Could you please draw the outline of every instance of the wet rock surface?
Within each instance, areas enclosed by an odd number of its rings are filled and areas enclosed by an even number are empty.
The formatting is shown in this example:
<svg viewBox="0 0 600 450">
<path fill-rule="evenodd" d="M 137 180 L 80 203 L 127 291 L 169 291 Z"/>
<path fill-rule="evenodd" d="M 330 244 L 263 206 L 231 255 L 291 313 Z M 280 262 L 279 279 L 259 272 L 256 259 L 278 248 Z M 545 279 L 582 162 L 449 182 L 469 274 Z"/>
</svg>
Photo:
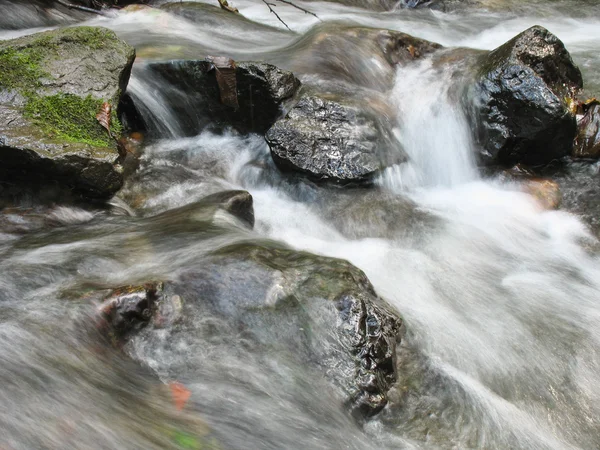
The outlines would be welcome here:
<svg viewBox="0 0 600 450">
<path fill-rule="evenodd" d="M 386 165 L 386 151 L 390 146 L 391 138 L 386 130 L 375 118 L 359 108 L 316 96 L 304 96 L 290 111 L 285 118 L 281 119 L 267 132 L 266 136 L 273 158 L 280 168 L 303 173 L 314 179 L 346 183 L 357 183 L 368 182 L 375 173 Z M 404 155 L 396 154 L 395 159 L 402 160 Z"/>
<path fill-rule="evenodd" d="M 145 285 L 135 286 L 125 286 L 114 289 L 104 300 L 99 308 L 99 328 L 104 328 L 108 335 L 116 339 L 122 338 L 126 335 L 137 330 L 146 325 L 152 317 L 156 308 L 156 303 L 162 288 L 162 283 L 149 283 Z"/>
<path fill-rule="evenodd" d="M 179 120 L 179 125 L 185 134 L 194 135 L 206 127 L 218 130 L 230 127 L 244 133 L 251 132 L 264 133 L 282 113 L 285 102 L 293 97 L 301 84 L 291 72 L 284 71 L 272 65 L 258 62 L 231 62 L 226 70 L 231 70 L 233 75 L 229 79 L 233 81 L 224 90 L 217 77 L 225 70 L 210 59 L 206 60 L 186 60 L 150 63 L 145 69 L 150 76 L 157 76 L 165 82 L 165 96 L 169 108 Z M 227 97 L 234 101 L 226 101 Z M 190 110 L 196 113 L 190 115 Z"/>
<path fill-rule="evenodd" d="M 364 273 L 347 262 L 291 250 L 271 242 L 236 244 L 217 251 L 201 263 L 183 272 L 177 280 L 165 283 L 164 297 L 183 301 L 180 324 L 172 331 L 169 346 L 193 336 L 200 317 L 220 317 L 231 328 L 244 335 L 244 339 L 254 350 L 285 355 L 300 364 L 306 364 L 320 372 L 338 388 L 343 401 L 357 417 L 371 416 L 381 410 L 387 402 L 386 393 L 396 378 L 395 350 L 402 333 L 402 321 L 376 294 Z M 152 339 L 151 335 L 156 332 L 148 328 L 141 339 Z M 175 363 L 170 370 L 178 370 Z"/>
<path fill-rule="evenodd" d="M 480 159 L 485 163 L 508 165 L 522 163 L 533 166 L 541 165 L 570 154 L 576 131 L 575 116 L 569 111 L 568 101 L 582 86 L 582 76 L 563 44 L 557 37 L 542 27 L 534 26 L 480 59 L 475 82 L 470 93 L 476 104 L 475 111 L 479 140 L 484 150 Z"/>
<path fill-rule="evenodd" d="M 591 163 L 574 160 L 563 167 L 557 169 L 549 168 L 544 175 L 551 177 L 554 182 L 558 183 L 562 194 L 561 201 L 561 208 L 578 216 L 589 226 L 591 231 L 597 238 L 600 237 L 600 167 L 597 163 L 589 164 Z"/>
<path fill-rule="evenodd" d="M 172 209 L 148 219 L 151 222 L 159 224 L 168 222 L 187 223 L 192 224 L 200 222 L 212 222 L 219 211 L 223 211 L 228 213 L 242 222 L 246 227 L 253 228 L 254 224 L 254 220 L 253 198 L 247 191 L 237 190 L 219 192 L 209 195 L 196 202 L 178 208 Z"/>
<path fill-rule="evenodd" d="M 580 158 L 598 158 L 600 155 L 600 102 L 594 101 L 584 107 L 583 115 L 579 116 L 577 121 L 578 131 L 573 152 L 573 156 Z"/>
<path fill-rule="evenodd" d="M 32 35 L 0 43 L 0 64 L 2 71 L 0 78 L 0 173 L 2 177 L 28 182 L 32 178 L 45 178 L 58 182 L 90 197 L 106 198 L 115 193 L 122 185 L 122 174 L 117 162 L 119 156 L 115 140 L 100 124 L 96 118 L 103 104 L 110 104 L 112 133 L 117 135 L 121 132 L 115 114 L 121 94 L 126 88 L 135 55 L 134 49 L 121 40 L 110 30 L 91 27 L 77 27 Z"/>
<path fill-rule="evenodd" d="M 319 74 L 319 87 L 327 86 L 327 89 L 333 92 L 343 90 L 346 82 L 351 89 L 343 94 L 352 96 L 358 86 L 386 94 L 393 85 L 397 68 L 410 64 L 440 49 L 441 45 L 400 32 L 392 30 L 334 24 L 323 24 L 315 27 L 301 40 L 289 47 L 290 53 L 284 52 L 285 58 L 281 58 L 281 64 L 287 63 L 295 74 Z M 364 100 L 364 92 L 360 91 L 358 97 Z M 311 79 L 307 79 L 306 84 L 310 83 Z"/>
</svg>

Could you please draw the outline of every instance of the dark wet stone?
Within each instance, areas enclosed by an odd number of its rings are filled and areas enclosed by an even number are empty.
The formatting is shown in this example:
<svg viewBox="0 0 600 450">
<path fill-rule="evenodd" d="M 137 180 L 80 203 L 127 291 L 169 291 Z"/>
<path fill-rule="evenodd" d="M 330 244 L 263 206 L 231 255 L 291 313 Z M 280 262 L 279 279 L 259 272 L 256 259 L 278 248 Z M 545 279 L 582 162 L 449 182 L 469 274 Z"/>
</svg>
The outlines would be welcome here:
<svg viewBox="0 0 600 450">
<path fill-rule="evenodd" d="M 283 104 L 293 97 L 300 85 L 298 79 L 290 72 L 284 71 L 272 65 L 258 62 L 235 62 L 235 86 L 230 94 L 236 97 L 237 107 L 222 101 L 223 97 L 217 78 L 217 71 L 214 64 L 208 60 L 182 60 L 178 61 L 156 62 L 144 67 L 149 76 L 157 76 L 166 83 L 165 92 L 168 106 L 179 120 L 180 127 L 187 135 L 194 135 L 206 127 L 219 130 L 230 126 L 243 133 L 253 132 L 264 133 L 282 113 Z"/>
<path fill-rule="evenodd" d="M 570 154 L 576 133 L 576 121 L 568 106 L 567 98 L 571 98 L 582 85 L 582 76 L 563 44 L 557 37 L 542 27 L 534 26 L 488 54 L 481 57 L 477 71 L 477 76 L 470 94 L 476 105 L 475 113 L 479 140 L 484 150 L 480 157 L 484 163 L 512 166 L 517 163 L 535 166 L 544 164 Z"/>
<path fill-rule="evenodd" d="M 118 338 L 138 329 L 147 324 L 152 317 L 155 309 L 159 293 L 162 288 L 162 284 L 158 283 L 151 283 L 141 286 L 125 286 L 117 288 L 108 295 L 100 307 L 101 321 L 101 326 L 107 327 L 110 334 Z"/>
<path fill-rule="evenodd" d="M 289 112 L 286 117 L 278 121 L 266 134 L 266 139 L 270 147 L 273 158 L 279 167 L 284 170 L 301 172 L 314 179 L 347 183 L 359 183 L 368 182 L 376 172 L 386 166 L 386 150 L 391 146 L 389 133 L 377 120 L 365 111 L 353 106 L 315 96 L 304 96 Z M 404 158 L 396 152 L 398 162 Z"/>
</svg>

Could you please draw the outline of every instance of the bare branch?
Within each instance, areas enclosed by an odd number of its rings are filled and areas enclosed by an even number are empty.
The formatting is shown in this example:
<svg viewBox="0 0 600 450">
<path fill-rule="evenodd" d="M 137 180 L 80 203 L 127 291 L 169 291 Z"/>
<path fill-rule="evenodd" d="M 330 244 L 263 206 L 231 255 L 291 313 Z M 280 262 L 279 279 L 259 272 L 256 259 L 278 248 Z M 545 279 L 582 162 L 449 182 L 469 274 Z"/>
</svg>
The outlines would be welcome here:
<svg viewBox="0 0 600 450">
<path fill-rule="evenodd" d="M 309 14 L 320 20 L 320 18 L 314 13 L 313 12 L 306 9 L 295 4 L 291 1 L 287 0 L 276 0 L 289 5 L 299 10 L 305 12 L 303 13 Z"/>
<path fill-rule="evenodd" d="M 74 9 L 90 13 L 101 15 L 107 15 L 102 11 L 100 11 L 95 9 L 82 6 L 73 4 L 63 0 L 54 0 L 58 3 L 70 9 Z"/>
<path fill-rule="evenodd" d="M 262 0 L 265 5 L 267 5 L 271 13 L 273 13 L 282 24 L 290 31 L 292 31 L 289 27 L 273 9 L 271 5 L 275 6 L 273 5 L 275 4 L 268 3 L 267 0 Z"/>
</svg>

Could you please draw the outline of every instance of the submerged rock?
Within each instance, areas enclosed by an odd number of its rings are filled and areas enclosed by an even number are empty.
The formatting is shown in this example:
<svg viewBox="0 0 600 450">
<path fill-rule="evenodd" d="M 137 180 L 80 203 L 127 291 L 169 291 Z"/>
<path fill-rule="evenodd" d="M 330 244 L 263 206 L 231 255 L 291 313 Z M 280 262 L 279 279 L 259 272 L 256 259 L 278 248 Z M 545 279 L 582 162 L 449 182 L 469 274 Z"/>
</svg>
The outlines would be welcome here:
<svg viewBox="0 0 600 450">
<path fill-rule="evenodd" d="M 584 158 L 596 158 L 600 157 L 600 102 L 596 101 L 584 106 L 584 114 L 577 119 L 578 131 L 572 156 Z"/>
<path fill-rule="evenodd" d="M 149 222 L 159 224 L 176 223 L 182 225 L 188 223 L 192 224 L 197 223 L 212 223 L 215 216 L 219 211 L 223 211 L 238 219 L 249 228 L 253 228 L 255 219 L 254 217 L 253 200 L 251 194 L 246 191 L 240 190 L 232 190 L 218 192 L 207 196 L 196 202 L 177 208 L 169 210 L 147 219 Z"/>
<path fill-rule="evenodd" d="M 116 142 L 112 137 L 121 134 L 116 112 L 121 94 L 126 88 L 135 55 L 134 49 L 121 40 L 111 30 L 89 27 L 79 27 L 41 33 L 0 43 L 0 167 L 0 178 L 26 181 L 43 178 L 53 180 L 91 197 L 108 198 L 122 186 L 122 174 L 117 162 L 119 157 Z M 107 103 L 111 120 L 111 135 L 99 122 L 96 116 Z"/>
<path fill-rule="evenodd" d="M 187 135 L 194 135 L 206 127 L 221 129 L 231 127 L 243 133 L 251 132 L 264 133 L 282 113 L 283 104 L 293 97 L 300 85 L 298 79 L 290 72 L 284 71 L 272 65 L 258 62 L 230 62 L 226 64 L 219 64 L 220 58 L 208 58 L 204 60 L 189 60 L 158 62 L 152 63 L 145 67 L 146 75 L 159 77 L 164 83 L 167 106 L 178 119 L 180 127 Z M 223 81 L 219 80 L 220 75 L 224 77 Z"/>
<path fill-rule="evenodd" d="M 335 23 L 326 23 L 313 28 L 301 40 L 282 52 L 281 64 L 289 64 L 294 72 L 300 74 L 314 74 L 318 76 L 316 84 L 322 86 L 325 81 L 328 91 L 339 92 L 339 88 L 344 89 L 344 94 L 352 96 L 358 87 L 374 90 L 387 95 L 394 82 L 397 72 L 397 67 L 407 65 L 440 49 L 441 45 L 394 30 L 342 25 Z M 365 93 L 362 89 L 358 94 L 359 99 L 363 100 Z M 307 84 L 314 80 L 308 79 Z M 339 86 L 346 83 L 348 86 Z"/>
<path fill-rule="evenodd" d="M 284 170 L 298 171 L 318 180 L 328 180 L 344 183 L 369 181 L 375 173 L 386 165 L 384 159 L 392 138 L 387 130 L 372 116 L 357 107 L 316 96 L 304 96 L 290 111 L 285 118 L 281 119 L 267 132 L 266 137 L 273 157 L 278 166 Z M 404 155 L 397 155 L 399 161 Z"/>
<path fill-rule="evenodd" d="M 369 416 L 381 410 L 386 404 L 386 393 L 396 378 L 396 346 L 401 337 L 402 321 L 377 295 L 364 273 L 346 261 L 323 257 L 296 251 L 266 242 L 233 245 L 219 250 L 203 262 L 185 271 L 176 282 L 165 284 L 165 296 L 178 296 L 184 300 L 182 326 L 188 335 L 199 317 L 217 316 L 269 353 L 278 352 L 323 372 L 328 380 L 338 387 L 345 402 L 357 416 Z"/>
<path fill-rule="evenodd" d="M 145 285 L 135 286 L 125 286 L 117 288 L 110 292 L 99 307 L 98 329 L 103 329 L 112 337 L 116 340 L 122 338 L 127 334 L 147 324 L 152 317 L 155 309 L 159 293 L 162 289 L 162 283 L 149 283 Z"/>
<path fill-rule="evenodd" d="M 557 37 L 542 27 L 534 26 L 479 59 L 476 81 L 471 89 L 471 96 L 475 99 L 476 118 L 479 140 L 484 149 L 482 156 L 483 162 L 505 165 L 520 163 L 528 165 L 541 165 L 570 154 L 576 131 L 576 121 L 568 106 L 568 100 L 582 85 L 582 76 L 563 44 Z"/>
</svg>

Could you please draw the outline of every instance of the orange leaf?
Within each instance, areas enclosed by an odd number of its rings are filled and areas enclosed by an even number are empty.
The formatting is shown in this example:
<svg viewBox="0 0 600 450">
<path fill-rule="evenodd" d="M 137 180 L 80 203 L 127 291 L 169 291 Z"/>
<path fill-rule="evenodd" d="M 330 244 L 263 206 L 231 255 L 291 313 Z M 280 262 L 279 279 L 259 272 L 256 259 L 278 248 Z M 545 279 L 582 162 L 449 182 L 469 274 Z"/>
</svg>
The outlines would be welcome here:
<svg viewBox="0 0 600 450">
<path fill-rule="evenodd" d="M 185 406 L 191 395 L 191 391 L 186 388 L 183 384 L 176 382 L 170 382 L 169 385 L 175 406 L 178 410 L 182 410 Z"/>
<path fill-rule="evenodd" d="M 105 128 L 110 134 L 111 114 L 111 106 L 108 102 L 104 102 L 101 106 L 101 110 L 97 113 L 96 118 L 103 128 Z"/>
</svg>

